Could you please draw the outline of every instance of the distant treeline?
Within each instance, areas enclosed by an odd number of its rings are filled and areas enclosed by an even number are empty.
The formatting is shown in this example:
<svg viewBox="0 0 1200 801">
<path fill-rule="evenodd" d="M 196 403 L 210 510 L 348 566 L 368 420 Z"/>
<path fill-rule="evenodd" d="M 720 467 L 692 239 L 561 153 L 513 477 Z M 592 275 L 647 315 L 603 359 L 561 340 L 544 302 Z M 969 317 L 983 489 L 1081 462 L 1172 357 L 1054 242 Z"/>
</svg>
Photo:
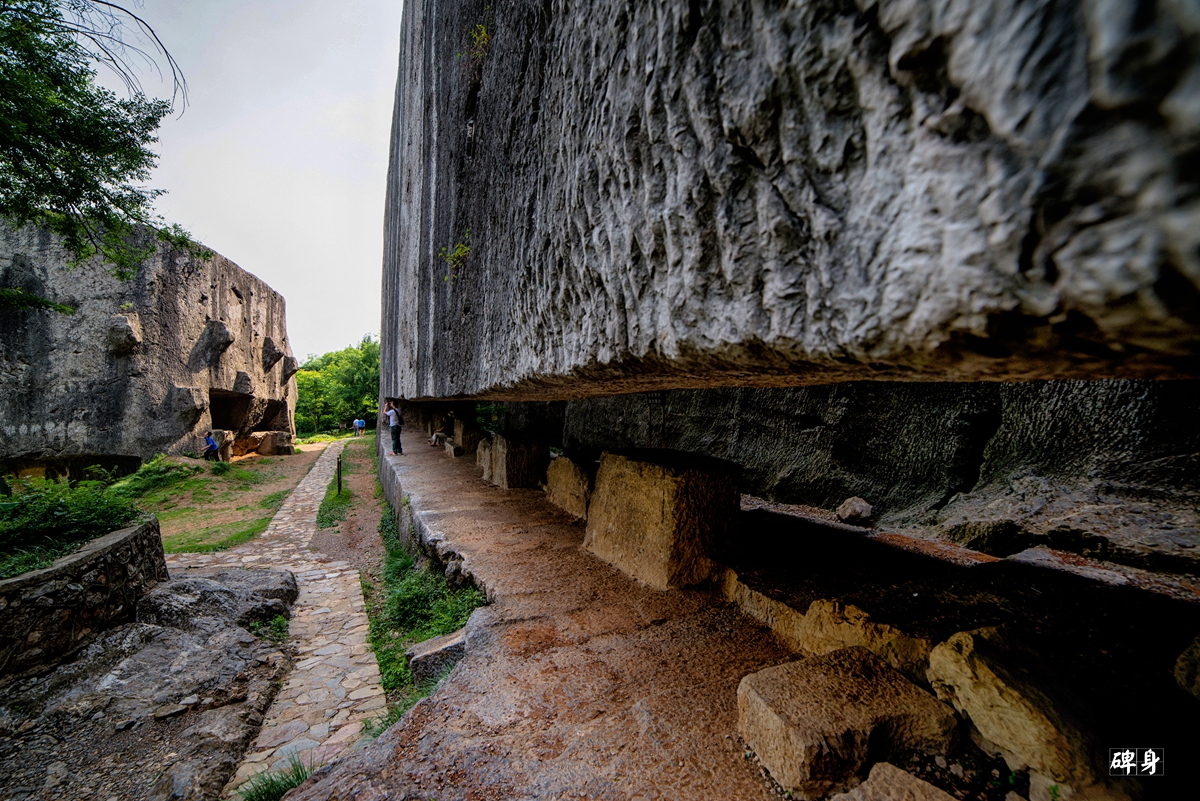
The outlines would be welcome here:
<svg viewBox="0 0 1200 801">
<path fill-rule="evenodd" d="M 297 433 L 302 436 L 324 431 L 334 431 L 358 418 L 364 419 L 369 427 L 374 427 L 377 418 L 380 365 L 380 343 L 368 335 L 356 346 L 310 358 L 301 367 L 296 375 L 298 398 L 295 419 Z"/>
</svg>

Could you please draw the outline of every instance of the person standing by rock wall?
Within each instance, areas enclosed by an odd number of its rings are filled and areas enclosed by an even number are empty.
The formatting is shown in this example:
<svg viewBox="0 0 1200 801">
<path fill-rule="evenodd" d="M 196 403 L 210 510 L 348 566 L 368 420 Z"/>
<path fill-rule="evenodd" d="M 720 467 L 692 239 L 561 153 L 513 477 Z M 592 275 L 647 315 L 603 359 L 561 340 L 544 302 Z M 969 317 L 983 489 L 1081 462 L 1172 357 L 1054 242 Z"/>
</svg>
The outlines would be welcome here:
<svg viewBox="0 0 1200 801">
<path fill-rule="evenodd" d="M 390 455 L 403 454 L 400 438 L 401 431 L 403 426 L 403 421 L 398 411 L 392 402 L 388 401 L 385 406 L 384 412 L 388 422 L 391 436 L 392 448 Z"/>
</svg>

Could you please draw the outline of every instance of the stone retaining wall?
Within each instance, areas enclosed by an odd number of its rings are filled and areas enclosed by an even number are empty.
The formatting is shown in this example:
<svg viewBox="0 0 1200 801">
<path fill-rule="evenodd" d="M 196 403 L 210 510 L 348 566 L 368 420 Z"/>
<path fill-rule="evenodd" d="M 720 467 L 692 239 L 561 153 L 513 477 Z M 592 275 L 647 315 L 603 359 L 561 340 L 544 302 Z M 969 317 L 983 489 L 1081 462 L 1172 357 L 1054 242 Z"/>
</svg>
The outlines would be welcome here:
<svg viewBox="0 0 1200 801">
<path fill-rule="evenodd" d="M 153 518 L 139 526 L 116 531 L 92 541 L 81 550 L 57 560 L 52 566 L 0 581 L 0 614 L 5 620 L 0 632 L 0 683 L 47 668 L 87 643 L 90 634 L 133 619 L 138 599 L 168 577 L 158 522 Z"/>
</svg>

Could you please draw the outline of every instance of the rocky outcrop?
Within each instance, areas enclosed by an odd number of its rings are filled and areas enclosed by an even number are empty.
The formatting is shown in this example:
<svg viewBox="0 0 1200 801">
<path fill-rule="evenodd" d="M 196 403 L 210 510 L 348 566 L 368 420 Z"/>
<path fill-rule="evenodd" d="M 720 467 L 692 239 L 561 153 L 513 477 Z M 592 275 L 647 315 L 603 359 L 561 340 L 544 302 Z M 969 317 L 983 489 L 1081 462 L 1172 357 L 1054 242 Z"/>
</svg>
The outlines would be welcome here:
<svg viewBox="0 0 1200 801">
<path fill-rule="evenodd" d="M 953 801 L 954 797 L 939 789 L 886 762 L 881 762 L 874 766 L 867 781 L 847 793 L 832 796 L 830 801 Z"/>
<path fill-rule="evenodd" d="M 683 386 L 809 384 L 852 379 L 1027 379 L 1196 375 L 1200 328 L 1197 190 L 1189 168 L 1197 153 L 1200 21 L 1187 3 L 1165 2 L 1146 7 L 1107 2 L 821 0 L 765 6 L 733 2 L 599 2 L 576 6 L 427 0 L 405 6 L 385 229 L 383 388 L 386 397 L 550 399 Z M 471 30 L 486 24 L 491 46 L 467 65 Z"/>
<path fill-rule="evenodd" d="M 57 560 L 52 566 L 0 581 L 0 613 L 5 621 L 0 631 L 0 687 L 21 676 L 46 670 L 85 646 L 97 633 L 132 619 L 140 597 L 168 578 L 157 519 L 152 519 L 138 526 L 120 530 L 93 540 L 78 551 Z"/>
<path fill-rule="evenodd" d="M 203 257 L 156 242 L 154 252 L 132 281 L 119 281 L 96 259 L 74 269 L 57 239 L 36 227 L 15 231 L 0 226 L 0 286 L 21 288 L 76 308 L 73 316 L 44 311 L 9 311 L 0 318 L 0 459 L 6 469 L 34 469 L 73 474 L 93 464 L 126 466 L 158 453 L 199 452 L 205 430 L 229 430 L 239 439 L 257 431 L 280 431 L 290 435 L 296 398 L 283 298 L 260 280 L 216 253 Z"/>
<path fill-rule="evenodd" d="M 228 570 L 202 577 L 193 575 L 164 583 L 137 602 L 138 619 L 100 634 L 75 660 L 47 674 L 8 685 L 0 701 L 0 782 L 18 798 L 51 797 L 54 786 L 68 781 L 69 797 L 112 797 L 181 801 L 217 798 L 247 746 L 256 735 L 291 661 L 279 647 L 255 636 L 246 628 L 287 613 L 298 593 L 292 574 L 266 570 Z"/>
</svg>

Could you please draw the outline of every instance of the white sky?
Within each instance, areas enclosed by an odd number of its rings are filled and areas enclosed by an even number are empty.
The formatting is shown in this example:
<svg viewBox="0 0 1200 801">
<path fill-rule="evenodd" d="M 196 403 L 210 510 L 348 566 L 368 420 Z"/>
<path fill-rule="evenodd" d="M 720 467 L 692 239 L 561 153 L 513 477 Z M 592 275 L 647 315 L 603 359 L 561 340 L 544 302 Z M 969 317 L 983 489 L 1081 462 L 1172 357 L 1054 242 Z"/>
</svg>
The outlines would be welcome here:
<svg viewBox="0 0 1200 801">
<path fill-rule="evenodd" d="M 288 331 L 293 350 L 299 359 L 352 345 L 379 330 L 383 211 L 391 117 L 397 66 L 402 0 L 144 0 L 137 12 L 151 24 L 183 69 L 191 99 L 185 113 L 165 119 L 160 128 L 159 167 L 150 185 L 169 191 L 156 205 L 167 221 L 180 223 L 200 241 L 261 278 L 286 298 Z M 142 79 L 146 94 L 169 95 L 169 88 L 149 74 Z"/>
</svg>

